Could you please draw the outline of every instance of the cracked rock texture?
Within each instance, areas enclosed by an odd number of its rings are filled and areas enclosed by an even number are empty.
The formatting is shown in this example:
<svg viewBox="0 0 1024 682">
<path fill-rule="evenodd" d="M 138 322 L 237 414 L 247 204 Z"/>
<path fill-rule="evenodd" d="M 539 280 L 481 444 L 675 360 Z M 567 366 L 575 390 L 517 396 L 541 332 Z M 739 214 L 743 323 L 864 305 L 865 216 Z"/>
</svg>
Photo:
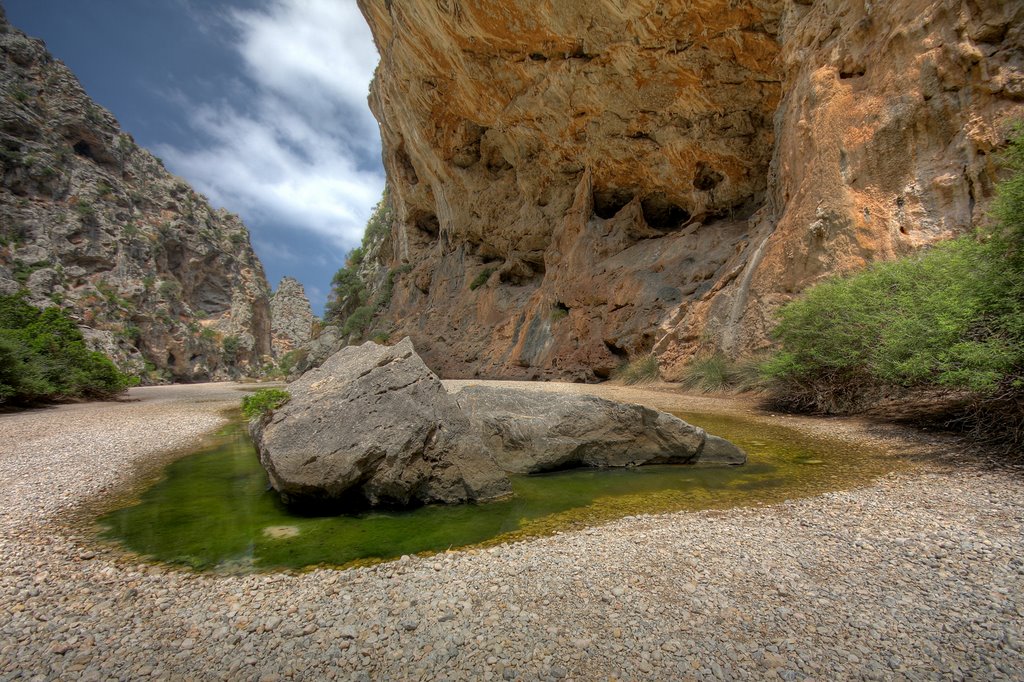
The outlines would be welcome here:
<svg viewBox="0 0 1024 682">
<path fill-rule="evenodd" d="M 263 357 L 271 353 L 269 291 L 261 264 L 250 246 L 248 231 L 237 216 L 214 208 L 182 180 L 171 175 L 153 155 L 137 146 L 110 113 L 93 102 L 67 67 L 48 53 L 43 43 L 11 27 L 0 8 L 0 292 L 11 293 L 25 286 L 34 305 L 60 305 L 72 314 L 90 342 L 128 372 L 145 373 L 147 380 L 198 380 L 227 377 L 260 368 Z"/>
<path fill-rule="evenodd" d="M 429 365 L 445 376 L 556 377 L 590 381 L 606 377 L 623 361 L 655 351 L 664 377 L 672 379 L 695 352 L 717 348 L 736 356 L 762 348 L 776 307 L 816 280 L 971 230 L 983 220 L 996 178 L 995 152 L 1006 142 L 1012 120 L 1024 118 L 1024 10 L 1020 4 L 989 0 L 899 0 L 883 3 L 801 0 L 581 2 L 422 0 L 359 0 L 382 56 L 369 99 L 380 124 L 396 221 L 373 259 L 398 273 L 382 325 L 395 336 L 409 334 Z"/>
<path fill-rule="evenodd" d="M 315 317 L 303 286 L 298 280 L 287 276 L 282 278 L 270 301 L 271 329 L 274 355 L 279 356 L 309 343 L 312 339 Z"/>
</svg>

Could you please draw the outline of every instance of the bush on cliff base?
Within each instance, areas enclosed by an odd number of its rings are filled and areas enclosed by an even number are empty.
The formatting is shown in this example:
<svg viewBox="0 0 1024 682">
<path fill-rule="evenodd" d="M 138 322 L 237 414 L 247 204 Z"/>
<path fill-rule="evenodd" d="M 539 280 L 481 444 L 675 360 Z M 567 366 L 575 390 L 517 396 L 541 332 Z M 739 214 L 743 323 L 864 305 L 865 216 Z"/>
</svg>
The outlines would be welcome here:
<svg viewBox="0 0 1024 682">
<path fill-rule="evenodd" d="M 659 378 L 659 367 L 657 358 L 653 353 L 648 355 L 639 357 L 623 364 L 613 372 L 612 377 L 628 385 L 647 383 L 655 381 Z"/>
<path fill-rule="evenodd" d="M 1003 158 L 1012 175 L 999 185 L 993 214 L 995 226 L 973 237 L 963 237 L 937 245 L 922 254 L 892 262 L 875 264 L 858 274 L 821 283 L 783 308 L 774 335 L 782 349 L 763 367 L 773 402 L 784 407 L 830 413 L 853 412 L 867 407 L 880 396 L 924 390 L 954 390 L 967 398 L 968 414 L 958 415 L 980 438 L 1018 445 L 1024 442 L 1024 134 L 1019 131 Z"/>
<path fill-rule="evenodd" d="M 291 397 L 289 392 L 281 389 L 268 388 L 259 390 L 249 395 L 243 397 L 241 403 L 243 416 L 249 420 L 257 418 L 268 412 L 278 408 L 285 404 Z"/>
<path fill-rule="evenodd" d="M 101 353 L 89 350 L 79 329 L 63 311 L 55 307 L 39 309 L 27 303 L 22 294 L 0 296 L 0 405 L 28 405 L 37 403 L 89 399 L 110 399 L 138 381 L 122 373 Z"/>
</svg>

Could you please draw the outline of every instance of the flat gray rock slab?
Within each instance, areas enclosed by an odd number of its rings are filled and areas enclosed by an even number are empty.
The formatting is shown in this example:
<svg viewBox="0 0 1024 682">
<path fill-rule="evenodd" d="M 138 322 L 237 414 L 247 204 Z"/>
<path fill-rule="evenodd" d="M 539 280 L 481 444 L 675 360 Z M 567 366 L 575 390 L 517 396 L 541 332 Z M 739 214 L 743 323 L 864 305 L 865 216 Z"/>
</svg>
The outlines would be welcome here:
<svg viewBox="0 0 1024 682">
<path fill-rule="evenodd" d="M 592 396 L 556 394 L 492 386 L 466 386 L 454 394 L 457 402 L 500 466 L 511 473 L 534 473 L 581 466 L 620 467 L 650 464 L 744 464 L 747 455 L 736 446 L 670 414 L 639 405 L 615 402 Z"/>
</svg>

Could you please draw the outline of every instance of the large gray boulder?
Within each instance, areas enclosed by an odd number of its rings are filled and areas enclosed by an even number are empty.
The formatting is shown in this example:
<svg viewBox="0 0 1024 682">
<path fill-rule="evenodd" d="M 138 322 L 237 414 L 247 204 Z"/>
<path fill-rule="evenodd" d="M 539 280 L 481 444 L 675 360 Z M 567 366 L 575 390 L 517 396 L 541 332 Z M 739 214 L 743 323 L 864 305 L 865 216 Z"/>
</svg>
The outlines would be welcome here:
<svg viewBox="0 0 1024 682">
<path fill-rule="evenodd" d="M 379 505 L 400 506 L 494 500 L 511 494 L 510 480 L 487 453 L 477 434 L 435 374 L 427 369 L 407 338 L 393 347 L 380 346 L 371 342 L 341 349 L 318 368 L 311 370 L 287 386 L 292 399 L 263 419 L 250 424 L 250 431 L 273 486 L 287 502 L 331 502 L 352 506 Z"/>
<path fill-rule="evenodd" d="M 736 446 L 670 414 L 638 405 L 619 403 L 591 396 L 578 396 L 501 387 L 469 386 L 454 394 L 458 403 L 500 466 L 510 473 L 534 473 L 581 466 L 620 467 L 647 464 L 744 464 L 747 455 Z"/>
</svg>

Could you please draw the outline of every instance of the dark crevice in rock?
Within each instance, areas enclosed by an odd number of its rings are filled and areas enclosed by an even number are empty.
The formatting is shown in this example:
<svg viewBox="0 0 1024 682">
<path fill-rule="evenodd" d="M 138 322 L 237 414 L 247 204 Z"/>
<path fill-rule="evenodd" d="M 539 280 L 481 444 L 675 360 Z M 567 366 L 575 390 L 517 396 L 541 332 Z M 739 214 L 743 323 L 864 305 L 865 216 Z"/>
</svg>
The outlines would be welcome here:
<svg viewBox="0 0 1024 682">
<path fill-rule="evenodd" d="M 611 354 L 624 361 L 628 360 L 628 354 L 626 350 L 607 340 L 604 340 L 604 345 Z"/>
<path fill-rule="evenodd" d="M 641 205 L 644 219 L 648 226 L 663 231 L 669 231 L 681 228 L 689 219 L 691 215 L 689 211 L 668 199 L 663 193 L 655 193 L 643 199 Z"/>
<path fill-rule="evenodd" d="M 78 155 L 97 161 L 96 156 L 88 142 L 81 140 L 72 145 L 73 151 Z"/>
<path fill-rule="evenodd" d="M 634 199 L 634 192 L 630 190 L 618 189 L 598 189 L 593 192 L 593 210 L 594 214 L 603 219 L 611 219 Z"/>
<path fill-rule="evenodd" d="M 396 164 L 403 174 L 406 180 L 410 186 L 416 186 L 419 182 L 419 178 L 411 159 L 406 151 L 404 147 L 399 147 L 395 153 Z"/>
<path fill-rule="evenodd" d="M 644 140 L 649 141 L 657 145 L 657 143 L 648 132 L 642 131 L 637 131 L 628 135 L 629 139 L 640 140 Z"/>
<path fill-rule="evenodd" d="M 597 471 L 603 468 L 591 465 L 581 459 L 570 459 L 550 466 L 538 471 L 527 474 L 529 476 L 541 476 L 553 473 L 563 472 L 573 470 L 590 470 Z"/>
<path fill-rule="evenodd" d="M 438 236 L 440 232 L 440 227 L 438 217 L 434 213 L 426 211 L 416 211 L 411 217 L 411 221 L 416 228 L 422 232 L 434 237 Z"/>
<path fill-rule="evenodd" d="M 589 62 L 599 55 L 587 53 L 581 44 L 574 47 L 573 51 L 566 56 L 567 59 L 576 59 Z"/>
</svg>

